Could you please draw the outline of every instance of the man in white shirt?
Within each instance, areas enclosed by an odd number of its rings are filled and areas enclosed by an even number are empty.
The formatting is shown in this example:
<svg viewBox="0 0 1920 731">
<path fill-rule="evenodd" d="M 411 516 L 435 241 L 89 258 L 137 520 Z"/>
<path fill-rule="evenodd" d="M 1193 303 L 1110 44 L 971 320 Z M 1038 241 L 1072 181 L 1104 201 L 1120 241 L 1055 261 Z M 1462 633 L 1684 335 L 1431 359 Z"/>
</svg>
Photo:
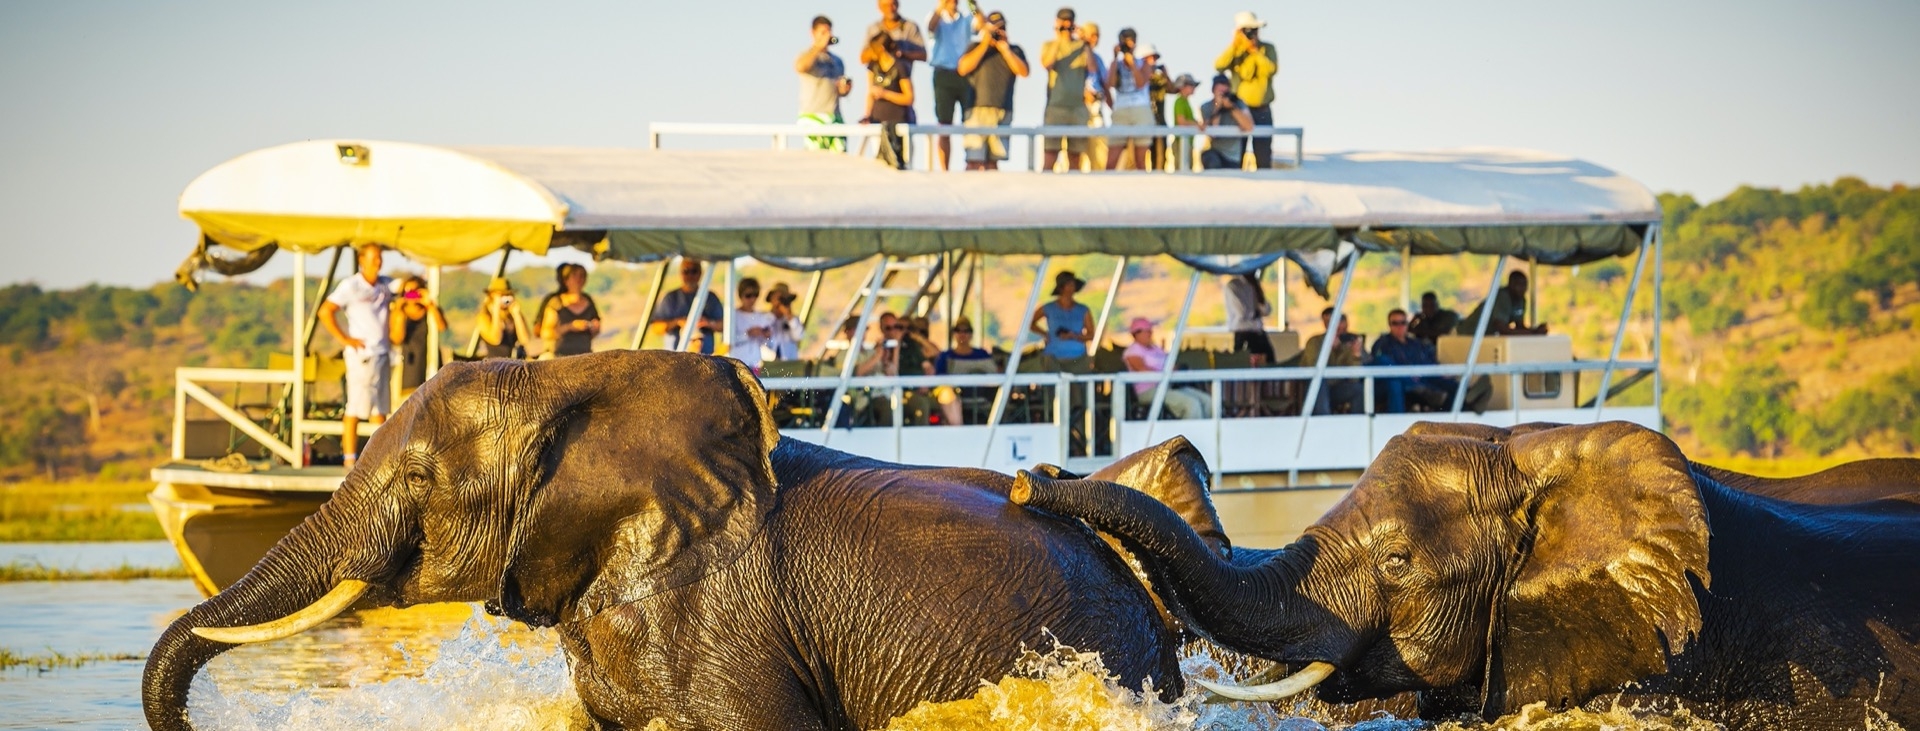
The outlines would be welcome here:
<svg viewBox="0 0 1920 731">
<path fill-rule="evenodd" d="M 328 331 L 346 346 L 342 354 L 346 369 L 346 400 L 341 441 L 344 463 L 349 469 L 356 463 L 358 450 L 357 427 L 360 420 L 368 420 L 377 425 L 382 424 L 387 414 L 391 368 L 390 305 L 393 295 L 392 279 L 380 275 L 385 248 L 377 244 L 363 244 L 356 251 L 357 274 L 340 282 L 321 306 L 318 319 Z M 342 311 L 347 315 L 344 331 L 335 316 Z"/>
</svg>

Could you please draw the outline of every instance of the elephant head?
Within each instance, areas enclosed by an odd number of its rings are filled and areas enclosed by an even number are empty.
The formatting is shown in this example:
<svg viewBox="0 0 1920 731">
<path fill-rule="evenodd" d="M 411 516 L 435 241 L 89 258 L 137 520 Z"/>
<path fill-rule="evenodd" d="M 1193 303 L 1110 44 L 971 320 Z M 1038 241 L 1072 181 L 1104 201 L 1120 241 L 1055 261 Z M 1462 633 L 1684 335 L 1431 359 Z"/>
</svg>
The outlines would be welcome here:
<svg viewBox="0 0 1920 731">
<path fill-rule="evenodd" d="M 1222 695 L 1249 700 L 1274 700 L 1318 685 L 1321 698 L 1338 703 L 1424 690 L 1428 705 L 1478 703 L 1472 710 L 1494 716 L 1540 700 L 1555 705 L 1582 701 L 1596 692 L 1665 670 L 1668 656 L 1685 650 L 1702 623 L 1693 583 L 1707 585 L 1707 517 L 1684 455 L 1664 436 L 1629 423 L 1542 429 L 1497 440 L 1470 436 L 1404 435 L 1391 440 L 1346 497 L 1292 544 L 1246 566 L 1223 561 L 1173 512 L 1133 491 L 1094 481 L 1031 483 L 1014 500 L 1085 519 L 1148 557 L 1157 582 L 1175 593 L 1197 630 L 1224 646 L 1301 668 L 1294 676 L 1254 688 L 1215 687 Z"/>
<path fill-rule="evenodd" d="M 281 541 L 240 581 L 175 620 L 158 641 L 145 668 L 142 703 L 153 729 L 186 729 L 185 707 L 191 679 L 209 659 L 237 644 L 291 636 L 319 624 L 356 603 L 403 606 L 425 602 L 486 601 L 490 611 L 541 626 L 590 615 L 604 607 L 684 585 L 722 567 L 745 549 L 775 500 L 770 454 L 779 440 L 758 381 L 737 361 L 666 352 L 610 352 L 536 363 L 497 360 L 450 365 L 415 393 L 369 441 L 358 463 L 328 502 Z"/>
</svg>

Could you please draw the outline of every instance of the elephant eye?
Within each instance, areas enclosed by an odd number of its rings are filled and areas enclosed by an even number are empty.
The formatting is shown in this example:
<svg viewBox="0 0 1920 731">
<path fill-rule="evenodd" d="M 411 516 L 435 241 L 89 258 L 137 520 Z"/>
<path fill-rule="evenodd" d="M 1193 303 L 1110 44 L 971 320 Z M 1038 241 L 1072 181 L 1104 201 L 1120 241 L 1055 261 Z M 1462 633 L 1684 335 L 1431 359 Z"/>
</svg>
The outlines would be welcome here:
<svg viewBox="0 0 1920 731">
<path fill-rule="evenodd" d="M 1384 557 L 1380 564 L 1381 569 L 1390 576 L 1400 576 L 1407 572 L 1411 565 L 1410 555 L 1406 551 L 1396 550 Z"/>
</svg>

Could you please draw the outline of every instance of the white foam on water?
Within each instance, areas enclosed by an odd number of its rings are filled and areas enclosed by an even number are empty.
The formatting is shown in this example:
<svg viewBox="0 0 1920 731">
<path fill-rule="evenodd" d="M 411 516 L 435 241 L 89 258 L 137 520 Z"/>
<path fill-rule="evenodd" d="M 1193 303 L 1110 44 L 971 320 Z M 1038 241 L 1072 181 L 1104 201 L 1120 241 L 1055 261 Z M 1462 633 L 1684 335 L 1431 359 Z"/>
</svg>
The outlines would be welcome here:
<svg viewBox="0 0 1920 731">
<path fill-rule="evenodd" d="M 553 646 L 534 646 L 509 639 L 510 622 L 489 617 L 477 609 L 457 637 L 440 643 L 436 658 L 417 674 L 405 672 L 389 679 L 345 688 L 303 688 L 287 692 L 266 692 L 224 688 L 208 673 L 201 673 L 190 692 L 189 717 L 197 728 L 242 731 L 317 731 L 376 728 L 400 731 L 454 729 L 505 731 L 592 728 L 572 687 L 564 654 Z M 416 661 L 402 648 L 409 666 Z"/>
</svg>

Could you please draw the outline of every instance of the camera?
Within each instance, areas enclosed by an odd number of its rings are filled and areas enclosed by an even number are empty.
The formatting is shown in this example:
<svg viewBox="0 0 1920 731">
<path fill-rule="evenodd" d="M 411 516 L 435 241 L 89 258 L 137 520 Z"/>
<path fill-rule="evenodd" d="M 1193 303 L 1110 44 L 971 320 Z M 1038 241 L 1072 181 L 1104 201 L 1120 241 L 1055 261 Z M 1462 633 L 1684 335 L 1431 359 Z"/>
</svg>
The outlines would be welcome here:
<svg viewBox="0 0 1920 731">
<path fill-rule="evenodd" d="M 883 347 L 891 349 L 899 347 L 900 341 L 896 339 L 888 339 L 883 342 Z"/>
<path fill-rule="evenodd" d="M 514 297 L 511 295 L 503 295 L 498 300 L 501 305 L 510 305 L 514 303 Z"/>
<path fill-rule="evenodd" d="M 837 45 L 841 40 L 836 36 L 830 36 L 828 43 L 828 45 Z"/>
<path fill-rule="evenodd" d="M 1240 29 L 1243 36 L 1247 37 L 1249 39 L 1255 38 L 1258 32 L 1258 29 L 1249 27 Z"/>
<path fill-rule="evenodd" d="M 408 291 L 403 294 L 403 298 L 409 300 L 418 300 L 424 298 L 424 293 L 420 290 L 419 289 Z"/>
</svg>

